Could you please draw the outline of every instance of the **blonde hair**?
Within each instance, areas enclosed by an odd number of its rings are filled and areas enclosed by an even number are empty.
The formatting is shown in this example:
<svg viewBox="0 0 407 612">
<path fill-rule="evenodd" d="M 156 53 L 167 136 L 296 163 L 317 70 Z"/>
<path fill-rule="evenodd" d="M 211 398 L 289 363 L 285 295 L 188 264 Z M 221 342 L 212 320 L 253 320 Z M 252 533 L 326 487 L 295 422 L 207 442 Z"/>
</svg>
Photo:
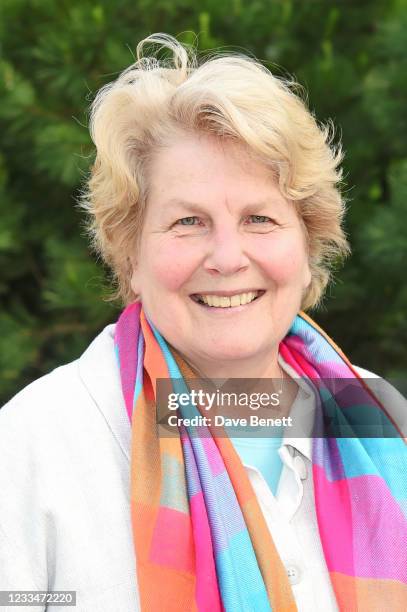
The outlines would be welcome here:
<svg viewBox="0 0 407 612">
<path fill-rule="evenodd" d="M 194 49 L 165 34 L 154 34 L 141 41 L 137 47 L 137 60 L 114 81 L 101 88 L 92 103 L 90 121 L 90 132 L 96 148 L 96 157 L 90 177 L 81 195 L 80 204 L 89 214 L 88 228 L 93 247 L 112 271 L 117 290 L 113 297 L 127 304 L 136 299 L 130 286 L 131 276 L 130 256 L 138 246 L 149 190 L 148 169 L 155 152 L 161 147 L 169 145 L 178 134 L 196 132 L 234 140 L 244 144 L 270 168 L 277 178 L 282 195 L 294 202 L 303 225 L 307 239 L 312 281 L 303 297 L 302 308 L 307 309 L 318 304 L 331 277 L 334 266 L 349 253 L 349 247 L 341 225 L 346 207 L 337 185 L 341 179 L 342 150 L 332 144 L 334 133 L 332 122 L 319 126 L 303 101 L 295 92 L 299 87 L 295 82 L 276 77 L 255 59 L 241 54 L 213 54 L 199 61 Z M 153 43 L 159 45 L 159 51 L 170 51 L 172 57 L 159 60 L 156 55 L 144 58 L 143 49 Z"/>
</svg>

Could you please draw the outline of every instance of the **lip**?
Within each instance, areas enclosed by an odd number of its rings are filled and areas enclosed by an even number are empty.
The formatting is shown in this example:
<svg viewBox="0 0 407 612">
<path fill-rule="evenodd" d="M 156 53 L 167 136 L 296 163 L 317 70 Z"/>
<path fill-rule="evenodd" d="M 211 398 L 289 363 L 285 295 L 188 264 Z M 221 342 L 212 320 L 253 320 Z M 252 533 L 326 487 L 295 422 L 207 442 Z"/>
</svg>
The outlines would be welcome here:
<svg viewBox="0 0 407 612">
<path fill-rule="evenodd" d="M 209 291 L 195 292 L 189 296 L 208 295 L 212 295 L 222 297 L 230 297 L 241 294 L 245 293 L 262 291 L 265 292 L 265 290 L 260 288 L 246 288 L 242 289 L 229 291 Z"/>
</svg>

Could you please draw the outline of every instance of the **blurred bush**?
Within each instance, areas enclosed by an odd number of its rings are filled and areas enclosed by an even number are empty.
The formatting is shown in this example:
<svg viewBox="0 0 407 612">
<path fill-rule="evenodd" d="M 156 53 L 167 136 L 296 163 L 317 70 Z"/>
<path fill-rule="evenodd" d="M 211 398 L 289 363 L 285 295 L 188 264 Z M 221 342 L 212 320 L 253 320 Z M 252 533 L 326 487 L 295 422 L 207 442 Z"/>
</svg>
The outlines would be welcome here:
<svg viewBox="0 0 407 612">
<path fill-rule="evenodd" d="M 199 49 L 249 50 L 279 76 L 293 75 L 308 90 L 310 106 L 320 120 L 334 119 L 345 148 L 346 195 L 349 207 L 347 226 L 354 254 L 329 289 L 324 308 L 312 313 L 355 363 L 387 377 L 405 374 L 407 361 L 407 289 L 404 281 L 407 258 L 407 167 L 406 140 L 407 58 L 406 47 L 407 13 L 405 0 L 336 1 L 318 0 L 223 0 L 107 0 L 99 1 L 3 0 L 0 27 L 0 115 L 1 139 L 0 162 L 0 404 L 34 378 L 78 356 L 105 324 L 116 320 L 120 308 L 102 300 L 106 285 L 106 271 L 91 258 L 83 233 L 82 219 L 74 204 L 94 155 L 87 129 L 89 103 L 97 90 L 133 61 L 136 43 L 151 32 L 165 31 L 188 43 L 198 37 Z"/>
</svg>

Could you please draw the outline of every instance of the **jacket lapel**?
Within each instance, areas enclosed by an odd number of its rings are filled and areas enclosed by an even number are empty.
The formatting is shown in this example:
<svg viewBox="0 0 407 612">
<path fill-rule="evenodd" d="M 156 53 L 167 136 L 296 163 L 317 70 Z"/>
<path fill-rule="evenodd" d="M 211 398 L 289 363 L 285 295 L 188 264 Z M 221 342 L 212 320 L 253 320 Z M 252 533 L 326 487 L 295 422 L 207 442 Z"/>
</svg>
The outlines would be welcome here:
<svg viewBox="0 0 407 612">
<path fill-rule="evenodd" d="M 121 387 L 119 370 L 115 354 L 114 339 L 115 323 L 106 327 L 93 341 L 78 360 L 78 369 L 80 378 L 91 398 L 96 409 L 98 409 L 120 446 L 129 463 L 130 459 L 131 427 L 124 402 Z"/>
</svg>

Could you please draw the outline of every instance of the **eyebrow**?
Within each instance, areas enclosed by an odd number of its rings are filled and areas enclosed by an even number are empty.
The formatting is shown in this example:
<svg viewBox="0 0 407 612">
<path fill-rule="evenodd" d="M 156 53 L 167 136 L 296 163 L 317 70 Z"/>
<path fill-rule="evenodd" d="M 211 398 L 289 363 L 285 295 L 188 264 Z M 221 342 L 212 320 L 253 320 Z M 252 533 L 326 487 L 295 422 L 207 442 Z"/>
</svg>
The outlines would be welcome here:
<svg viewBox="0 0 407 612">
<path fill-rule="evenodd" d="M 180 209 L 187 210 L 195 212 L 205 212 L 205 207 L 193 202 L 189 202 L 185 200 L 175 198 L 171 199 L 166 203 L 167 207 L 176 207 Z"/>
<path fill-rule="evenodd" d="M 209 212 L 205 209 L 205 206 L 194 202 L 190 202 L 181 199 L 173 198 L 166 202 L 167 207 L 175 206 L 181 209 L 199 213 L 205 213 Z M 259 211 L 267 207 L 270 208 L 271 202 L 269 201 L 264 201 L 260 202 L 256 202 L 245 205 L 242 212 L 247 214 L 249 212 L 255 214 Z"/>
</svg>

